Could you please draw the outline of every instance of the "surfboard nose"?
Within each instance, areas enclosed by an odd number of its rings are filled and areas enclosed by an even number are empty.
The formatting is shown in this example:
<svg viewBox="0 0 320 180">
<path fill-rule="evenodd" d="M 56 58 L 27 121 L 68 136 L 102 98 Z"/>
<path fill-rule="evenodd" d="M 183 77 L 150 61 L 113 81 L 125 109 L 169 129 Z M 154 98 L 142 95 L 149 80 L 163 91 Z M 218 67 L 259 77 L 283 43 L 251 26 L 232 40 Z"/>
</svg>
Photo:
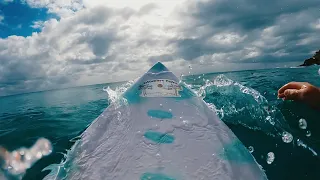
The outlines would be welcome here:
<svg viewBox="0 0 320 180">
<path fill-rule="evenodd" d="M 157 63 L 152 66 L 152 67 L 148 72 L 154 73 L 158 73 L 164 71 L 170 71 L 167 69 L 168 68 L 164 66 L 161 62 L 157 62 Z"/>
</svg>

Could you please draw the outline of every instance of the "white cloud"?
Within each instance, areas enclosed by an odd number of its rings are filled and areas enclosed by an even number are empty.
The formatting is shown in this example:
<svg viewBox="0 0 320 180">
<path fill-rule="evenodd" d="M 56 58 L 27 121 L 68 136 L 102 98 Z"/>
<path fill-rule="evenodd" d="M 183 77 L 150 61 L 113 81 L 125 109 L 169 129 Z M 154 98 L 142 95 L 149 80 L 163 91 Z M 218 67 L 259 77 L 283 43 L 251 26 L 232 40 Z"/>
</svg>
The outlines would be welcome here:
<svg viewBox="0 0 320 180">
<path fill-rule="evenodd" d="M 28 5 L 34 8 L 47 8 L 49 13 L 54 13 L 62 17 L 66 17 L 74 15 L 74 13 L 84 8 L 83 7 L 82 0 L 24 0 Z"/>
<path fill-rule="evenodd" d="M 308 32 L 300 21 L 307 23 L 315 22 L 313 16 L 306 11 L 287 14 L 276 17 L 272 14 L 274 19 L 260 27 L 252 27 L 247 24 L 246 18 L 228 20 L 231 16 L 236 18 L 245 14 L 241 11 L 230 10 L 231 14 L 219 14 L 218 10 L 225 7 L 218 8 L 223 1 L 201 1 L 180 1 L 165 0 L 161 1 L 141 0 L 137 1 L 91 0 L 24 0 L 32 7 L 41 7 L 48 8 L 50 12 L 59 14 L 60 20 L 52 19 L 45 21 L 35 21 L 32 27 L 41 29 L 41 33 L 34 33 L 28 37 L 11 36 L 0 40 L 0 96 L 13 93 L 62 87 L 132 79 L 145 71 L 156 61 L 162 61 L 177 73 L 189 71 L 188 65 L 193 64 L 195 72 L 215 70 L 223 70 L 222 63 L 229 63 L 228 70 L 233 66 L 238 69 L 247 66 L 239 63 L 244 62 L 263 62 L 265 55 L 286 58 L 292 48 L 299 42 L 309 45 L 308 37 L 295 37 L 299 40 L 288 40 L 294 34 L 298 34 L 294 31 Z M 315 34 L 312 43 L 319 42 L 320 36 Z M 214 12 L 209 8 L 217 8 Z"/>
<path fill-rule="evenodd" d="M 0 53 L 1 59 L 0 68 L 0 84 L 6 84 L 13 83 L 12 88 L 8 86 L 0 94 L 3 95 L 10 92 L 14 92 L 14 88 L 21 87 L 16 84 L 23 84 L 21 90 L 42 89 L 53 88 L 57 86 L 68 86 L 98 83 L 128 79 L 128 75 L 137 75 L 149 67 L 148 57 L 154 55 L 159 55 L 173 52 L 173 47 L 169 46 L 165 47 L 166 43 L 173 35 L 169 30 L 165 30 L 165 25 L 160 25 L 149 23 L 150 18 L 154 18 L 158 15 L 151 15 L 145 18 L 140 11 L 127 8 L 117 9 L 113 9 L 103 6 L 98 6 L 77 11 L 73 16 L 68 17 L 64 17 L 59 21 L 52 19 L 45 22 L 35 22 L 32 28 L 42 28 L 42 32 L 38 33 L 34 33 L 29 37 L 12 36 L 0 41 Z"/>
<path fill-rule="evenodd" d="M 215 44 L 228 45 L 226 46 L 236 45 L 238 43 L 242 42 L 246 37 L 247 36 L 242 36 L 242 37 L 238 34 L 233 32 L 229 33 L 222 32 L 214 35 L 210 38 L 208 39 L 209 43 Z"/>
<path fill-rule="evenodd" d="M 44 26 L 44 21 L 36 21 L 32 23 L 34 24 L 30 26 L 33 28 L 36 29 L 42 29 Z"/>
<path fill-rule="evenodd" d="M 319 18 L 316 22 L 311 24 L 311 27 L 315 27 L 313 28 L 320 30 L 320 20 Z"/>
</svg>

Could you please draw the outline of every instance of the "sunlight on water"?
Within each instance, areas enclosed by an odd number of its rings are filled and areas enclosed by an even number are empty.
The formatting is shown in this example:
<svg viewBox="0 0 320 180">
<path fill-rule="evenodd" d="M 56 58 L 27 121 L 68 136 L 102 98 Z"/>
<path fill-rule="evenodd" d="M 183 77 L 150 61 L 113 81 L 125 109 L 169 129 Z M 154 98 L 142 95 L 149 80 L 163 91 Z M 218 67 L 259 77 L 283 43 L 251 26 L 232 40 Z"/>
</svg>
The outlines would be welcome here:
<svg viewBox="0 0 320 180">
<path fill-rule="evenodd" d="M 0 147 L 0 160 L 4 163 L 0 164 L 3 169 L 9 176 L 13 176 L 17 179 L 22 179 L 22 178 L 26 171 L 28 169 L 36 162 L 45 156 L 48 156 L 52 151 L 52 146 L 49 140 L 48 140 L 44 138 L 41 138 L 37 140 L 37 141 L 33 146 L 28 149 L 29 148 L 21 148 L 14 151 L 10 152 L 5 149 Z"/>
</svg>

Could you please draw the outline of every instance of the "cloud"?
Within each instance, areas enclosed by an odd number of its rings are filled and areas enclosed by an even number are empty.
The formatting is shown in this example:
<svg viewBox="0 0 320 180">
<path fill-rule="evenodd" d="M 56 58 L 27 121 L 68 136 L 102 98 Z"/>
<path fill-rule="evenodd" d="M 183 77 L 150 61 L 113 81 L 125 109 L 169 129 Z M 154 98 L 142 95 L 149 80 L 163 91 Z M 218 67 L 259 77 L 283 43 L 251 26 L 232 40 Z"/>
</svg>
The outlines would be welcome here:
<svg viewBox="0 0 320 180">
<path fill-rule="evenodd" d="M 65 17 L 73 15 L 78 11 L 84 8 L 81 0 L 22 0 L 26 3 L 31 7 L 34 8 L 47 8 L 49 13 L 54 13 L 60 16 L 61 17 Z"/>
<path fill-rule="evenodd" d="M 183 27 L 182 32 L 182 36 L 173 40 L 178 50 L 174 55 L 190 61 L 202 56 L 216 54 L 227 53 L 240 55 L 231 60 L 223 59 L 223 61 L 241 62 L 274 61 L 286 61 L 301 60 L 301 58 L 309 56 L 313 49 L 317 49 L 316 44 L 319 43 L 319 33 L 311 28 L 310 24 L 316 22 L 319 17 L 318 10 L 320 6 L 316 0 L 307 0 L 302 7 L 299 1 L 274 1 L 270 2 L 262 1 L 245 0 L 227 1 L 217 0 L 215 1 L 203 1 L 190 3 L 188 7 L 183 11 L 182 16 L 188 16 L 187 26 Z M 292 54 L 291 58 L 279 58 L 279 50 L 283 51 L 282 55 L 288 54 Z M 250 56 L 256 57 L 257 54 L 260 58 L 250 58 Z M 207 42 L 211 39 L 211 43 Z"/>
<path fill-rule="evenodd" d="M 291 65 L 294 60 L 298 64 L 305 58 L 310 56 L 313 51 L 317 50 L 320 43 L 320 19 L 318 11 L 320 4 L 315 0 L 305 0 L 302 6 L 299 0 L 270 1 L 239 0 L 231 1 L 216 0 L 180 1 L 161 1 L 156 3 L 150 0 L 133 1 L 93 0 L 61 0 L 56 1 L 38 0 L 24 0 L 28 5 L 34 8 L 47 8 L 49 12 L 57 14 L 60 18 L 43 21 L 35 21 L 31 27 L 42 30 L 28 37 L 12 36 L 0 39 L 0 96 L 17 93 L 54 88 L 132 79 L 145 71 L 156 61 L 162 61 L 176 72 L 189 72 L 188 64 L 192 64 L 194 73 L 205 71 L 256 68 L 277 66 L 284 61 Z"/>
<path fill-rule="evenodd" d="M 32 28 L 37 29 L 42 29 L 44 26 L 44 21 L 34 21 L 32 26 L 31 24 L 31 26 Z"/>
</svg>

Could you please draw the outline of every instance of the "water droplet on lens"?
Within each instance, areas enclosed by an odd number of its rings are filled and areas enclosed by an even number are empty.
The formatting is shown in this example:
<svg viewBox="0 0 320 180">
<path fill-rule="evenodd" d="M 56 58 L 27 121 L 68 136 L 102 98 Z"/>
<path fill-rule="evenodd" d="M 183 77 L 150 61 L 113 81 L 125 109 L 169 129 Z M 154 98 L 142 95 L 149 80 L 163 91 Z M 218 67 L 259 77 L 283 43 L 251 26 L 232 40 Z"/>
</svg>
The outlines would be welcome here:
<svg viewBox="0 0 320 180">
<path fill-rule="evenodd" d="M 306 136 L 309 137 L 311 136 L 311 131 L 308 130 L 306 133 Z"/>
<path fill-rule="evenodd" d="M 250 153 L 253 153 L 254 152 L 254 148 L 251 146 L 249 146 L 248 149 Z"/>
<path fill-rule="evenodd" d="M 302 129 L 306 129 L 307 127 L 307 123 L 305 119 L 301 118 L 299 121 L 299 127 Z"/>
<path fill-rule="evenodd" d="M 285 131 L 285 132 L 282 133 L 282 138 L 283 142 L 288 143 L 292 142 L 293 138 L 293 137 L 290 133 Z"/>
<path fill-rule="evenodd" d="M 275 122 L 273 121 L 271 116 L 267 116 L 266 118 L 267 122 L 268 120 L 271 125 L 275 125 Z"/>
<path fill-rule="evenodd" d="M 297 139 L 297 146 L 302 146 L 303 144 L 303 142 L 299 139 Z"/>
<path fill-rule="evenodd" d="M 49 155 L 52 151 L 52 146 L 49 140 L 45 139 L 46 138 L 42 138 L 38 140 L 35 145 L 39 153 L 39 155 L 37 152 L 37 157 L 39 157 L 39 160 L 42 156 L 46 156 Z"/>
<path fill-rule="evenodd" d="M 161 107 L 164 105 L 160 104 Z"/>
<path fill-rule="evenodd" d="M 169 109 L 170 113 L 172 110 L 173 109 Z"/>
<path fill-rule="evenodd" d="M 267 155 L 267 163 L 269 164 L 273 163 L 273 162 L 275 158 L 275 156 L 273 152 L 269 152 Z"/>
</svg>

